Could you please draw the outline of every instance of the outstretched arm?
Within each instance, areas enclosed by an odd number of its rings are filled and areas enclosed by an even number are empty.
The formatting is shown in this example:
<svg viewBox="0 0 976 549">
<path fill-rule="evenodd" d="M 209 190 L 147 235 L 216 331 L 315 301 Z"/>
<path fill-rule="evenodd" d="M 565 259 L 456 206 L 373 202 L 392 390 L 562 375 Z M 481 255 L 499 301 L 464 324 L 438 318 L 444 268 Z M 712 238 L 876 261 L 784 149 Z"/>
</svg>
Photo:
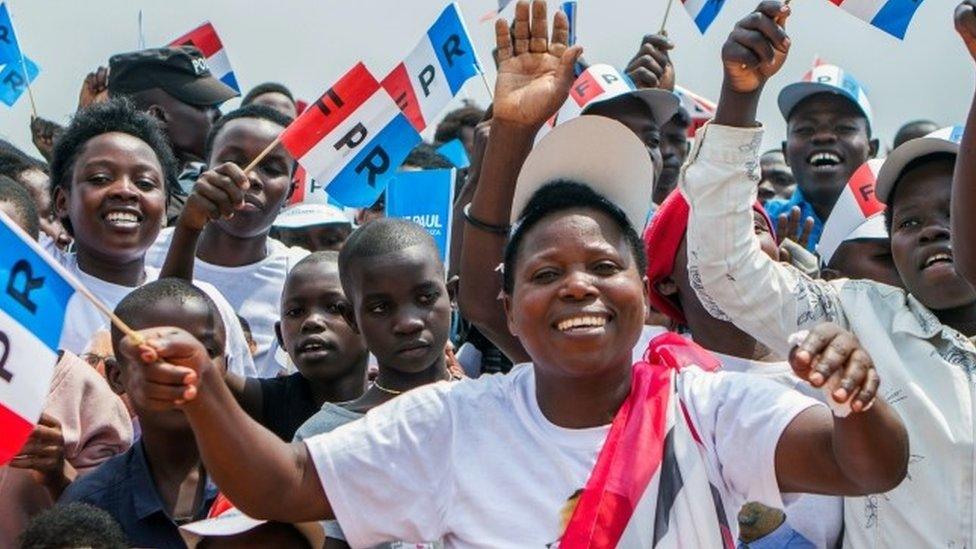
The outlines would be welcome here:
<svg viewBox="0 0 976 549">
<path fill-rule="evenodd" d="M 956 270 L 972 284 L 976 284 L 976 252 L 967 236 L 976 234 L 976 217 L 972 213 L 976 207 L 976 97 L 974 97 L 969 113 L 958 156 L 956 162 L 951 201 L 951 229 L 953 236 L 953 253 Z M 971 56 L 976 60 L 976 0 L 965 0 L 955 10 L 955 26 Z"/>
<path fill-rule="evenodd" d="M 130 397 L 150 410 L 168 410 L 178 407 L 186 414 L 193 429 L 201 456 L 208 472 L 230 500 L 250 517 L 286 522 L 300 522 L 335 518 L 307 449 L 303 443 L 286 444 L 249 417 L 237 403 L 203 346 L 188 333 L 177 328 L 154 328 L 140 331 L 146 343 L 137 346 L 129 336 L 122 341 L 120 350 L 130 364 L 130 374 L 136 377 L 130 385 Z"/>
<path fill-rule="evenodd" d="M 501 278 L 496 268 L 502 261 L 516 179 L 541 126 L 556 113 L 566 98 L 574 78 L 573 67 L 582 50 L 578 46 L 568 47 L 569 28 L 565 13 L 556 12 L 550 41 L 546 4 L 543 0 L 534 0 L 531 5 L 521 0 L 517 4 L 513 32 L 502 18 L 496 22 L 498 69 L 493 106 L 493 118 L 478 185 L 468 211 L 461 250 L 459 304 L 462 314 L 476 326 L 515 363 L 528 358 L 518 339 L 509 332 L 500 301 Z"/>
<path fill-rule="evenodd" d="M 786 428 L 777 445 L 775 461 L 778 484 L 782 492 L 805 492 L 851 496 L 885 492 L 895 488 L 906 476 L 909 453 L 908 435 L 897 413 L 882 400 L 876 397 L 879 379 L 871 358 L 854 335 L 829 322 L 815 327 L 791 353 L 790 362 L 796 374 L 816 387 L 829 387 L 825 391 L 832 407 L 841 410 L 847 405 L 849 413 L 845 418 L 842 411 L 832 414 L 822 407 L 812 407 L 799 414 Z"/>
</svg>

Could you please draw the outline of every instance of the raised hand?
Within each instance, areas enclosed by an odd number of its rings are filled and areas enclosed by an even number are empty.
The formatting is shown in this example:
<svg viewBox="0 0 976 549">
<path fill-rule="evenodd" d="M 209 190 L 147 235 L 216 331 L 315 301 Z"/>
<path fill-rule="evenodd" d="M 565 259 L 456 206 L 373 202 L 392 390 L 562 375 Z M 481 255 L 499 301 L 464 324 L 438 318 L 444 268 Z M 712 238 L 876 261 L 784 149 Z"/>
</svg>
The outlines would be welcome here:
<svg viewBox="0 0 976 549">
<path fill-rule="evenodd" d="M 759 90 L 769 78 L 778 72 L 785 62 L 790 46 L 790 40 L 785 31 L 785 22 L 791 12 L 789 6 L 778 0 L 768 0 L 761 3 L 755 11 L 737 23 L 723 47 L 722 56 L 725 73 L 725 86 L 738 93 L 750 93 Z"/>
<path fill-rule="evenodd" d="M 976 60 L 976 0 L 963 0 L 956 9 L 954 15 L 955 28 L 960 35 L 971 56 Z"/>
<path fill-rule="evenodd" d="M 512 31 L 504 18 L 496 21 L 496 36 L 498 63 L 498 71 L 493 102 L 493 120 L 538 128 L 556 113 L 568 96 L 569 89 L 575 79 L 574 66 L 583 49 L 578 46 L 568 47 L 569 25 L 565 14 L 560 11 L 555 16 L 550 39 L 545 0 L 533 0 L 531 7 L 526 0 L 518 0 Z"/>
<path fill-rule="evenodd" d="M 799 207 L 794 206 L 791 210 L 789 214 L 784 213 L 779 215 L 777 219 L 777 233 L 780 243 L 787 238 L 792 240 L 804 248 L 808 247 L 809 242 L 815 223 L 814 217 L 808 217 L 801 222 L 802 211 Z"/>
<path fill-rule="evenodd" d="M 54 141 L 65 129 L 55 122 L 39 117 L 31 117 L 30 126 L 32 141 L 35 146 L 44 159 L 50 162 L 52 158 Z"/>
<path fill-rule="evenodd" d="M 207 368 L 216 368 L 202 343 L 181 328 L 163 327 L 138 331 L 145 341 L 140 343 L 127 336 L 120 343 L 119 355 L 128 363 L 130 380 L 127 384 L 129 398 L 147 409 L 154 410 L 169 410 L 186 403 L 196 397 L 199 380 Z"/>
<path fill-rule="evenodd" d="M 193 189 L 187 200 L 178 222 L 183 227 L 198 231 L 203 229 L 207 223 L 223 218 L 229 218 L 233 216 L 235 211 L 243 205 L 245 191 L 249 188 L 250 183 L 247 176 L 238 165 L 227 162 L 203 173 L 194 185 Z"/>
<path fill-rule="evenodd" d="M 674 48 L 673 43 L 665 36 L 658 34 L 645 35 L 638 51 L 625 68 L 625 72 L 638 88 L 658 88 L 673 91 L 675 84 L 675 70 L 668 53 Z"/>
<path fill-rule="evenodd" d="M 83 82 L 79 95 L 78 106 L 78 111 L 90 105 L 103 102 L 108 100 L 108 67 L 100 66 L 97 70 L 89 73 Z"/>
<path fill-rule="evenodd" d="M 830 399 L 839 404 L 850 403 L 852 412 L 861 412 L 869 409 L 875 399 L 880 381 L 871 357 L 853 334 L 832 323 L 824 323 L 801 335 L 801 339 L 790 354 L 789 362 L 797 376 L 809 381 L 812 386 L 820 388 L 826 385 L 830 390 Z"/>
</svg>

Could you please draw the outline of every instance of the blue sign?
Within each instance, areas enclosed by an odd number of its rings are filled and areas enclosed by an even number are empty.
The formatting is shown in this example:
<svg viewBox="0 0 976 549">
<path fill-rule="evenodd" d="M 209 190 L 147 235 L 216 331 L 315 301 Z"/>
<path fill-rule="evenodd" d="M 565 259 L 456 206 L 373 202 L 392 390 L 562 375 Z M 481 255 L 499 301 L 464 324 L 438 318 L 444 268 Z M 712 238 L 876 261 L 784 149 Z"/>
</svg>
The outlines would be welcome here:
<svg viewBox="0 0 976 549">
<path fill-rule="evenodd" d="M 437 243 L 445 268 L 448 264 L 451 233 L 455 180 L 455 170 L 451 169 L 408 171 L 397 173 L 388 185 L 386 199 L 386 216 L 407 219 L 424 227 Z"/>
</svg>

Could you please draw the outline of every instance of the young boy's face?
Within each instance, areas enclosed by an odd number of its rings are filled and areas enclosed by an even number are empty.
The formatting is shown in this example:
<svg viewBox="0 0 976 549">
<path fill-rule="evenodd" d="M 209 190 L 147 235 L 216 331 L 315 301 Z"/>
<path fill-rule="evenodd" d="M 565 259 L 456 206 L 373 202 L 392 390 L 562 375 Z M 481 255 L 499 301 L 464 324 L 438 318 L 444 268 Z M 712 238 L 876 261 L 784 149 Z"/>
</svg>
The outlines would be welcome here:
<svg viewBox="0 0 976 549">
<path fill-rule="evenodd" d="M 371 257 L 353 258 L 349 267 L 350 293 L 354 303 L 355 319 L 370 351 L 375 355 L 380 366 L 408 373 L 422 372 L 443 357 L 450 327 L 451 303 L 445 283 L 443 269 L 436 257 L 437 250 L 425 245 L 415 245 L 400 251 Z"/>
<path fill-rule="evenodd" d="M 892 207 L 891 236 L 891 250 L 894 261 L 906 289 L 928 308 L 934 310 L 944 310 L 970 304 L 976 301 L 976 291 L 955 272 L 950 237 L 950 200 L 954 164 L 951 158 L 926 162 L 903 174 L 896 185 L 888 207 Z"/>
<path fill-rule="evenodd" d="M 339 251 L 352 232 L 352 227 L 347 224 L 327 224 L 300 228 L 285 228 L 277 229 L 276 238 L 288 246 L 303 248 L 312 252 L 321 251 Z"/>
<path fill-rule="evenodd" d="M 365 361 L 367 354 L 365 341 L 345 320 L 344 314 L 351 306 L 341 287 L 337 265 L 331 261 L 299 265 L 291 271 L 283 289 L 281 305 L 281 319 L 278 326 L 279 342 L 303 376 L 310 379 L 329 381 L 346 375 Z"/>
<path fill-rule="evenodd" d="M 70 218 L 76 244 L 109 261 L 127 262 L 141 259 L 162 228 L 166 206 L 165 180 L 160 162 L 152 148 L 140 139 L 126 133 L 112 132 L 91 138 L 81 149 L 74 163 L 70 187 L 57 191 L 56 206 L 59 216 Z"/>
<path fill-rule="evenodd" d="M 821 93 L 804 100 L 789 114 L 787 139 L 784 151 L 793 174 L 805 197 L 815 203 L 833 203 L 856 169 L 869 159 L 873 151 L 866 118 L 851 101 L 837 95 Z"/>
<path fill-rule="evenodd" d="M 278 146 L 260 162 L 256 168 L 248 174 L 251 184 L 245 195 L 245 205 L 230 219 L 222 219 L 217 223 L 226 232 L 240 238 L 250 238 L 267 232 L 280 211 L 291 189 L 294 160 L 282 146 Z M 232 162 L 242 167 L 246 166 L 264 150 L 285 128 L 268 120 L 253 118 L 239 118 L 228 122 L 220 131 L 214 140 L 209 164 L 212 168 L 226 162 Z"/>
<path fill-rule="evenodd" d="M 160 300 L 151 307 L 147 307 L 138 318 L 130 319 L 129 324 L 135 330 L 163 326 L 171 326 L 184 329 L 202 343 L 221 372 L 226 368 L 224 356 L 225 350 L 225 330 L 219 314 L 211 311 L 206 302 L 201 299 L 191 299 L 182 304 L 174 299 Z M 138 403 L 133 402 L 134 410 L 144 429 L 156 429 L 168 431 L 190 431 L 189 423 L 181 410 L 158 411 L 142 409 Z M 120 394 L 131 392 L 129 369 L 142 367 L 138 364 L 127 364 L 123 354 L 117 352 L 119 341 L 113 341 L 118 363 L 116 367 L 108 373 L 108 377 L 115 391 Z"/>
<path fill-rule="evenodd" d="M 829 269 L 836 272 L 838 277 L 872 280 L 896 287 L 902 287 L 902 282 L 892 256 L 890 243 L 889 239 L 865 239 L 845 241 L 838 247 L 830 261 Z"/>
</svg>

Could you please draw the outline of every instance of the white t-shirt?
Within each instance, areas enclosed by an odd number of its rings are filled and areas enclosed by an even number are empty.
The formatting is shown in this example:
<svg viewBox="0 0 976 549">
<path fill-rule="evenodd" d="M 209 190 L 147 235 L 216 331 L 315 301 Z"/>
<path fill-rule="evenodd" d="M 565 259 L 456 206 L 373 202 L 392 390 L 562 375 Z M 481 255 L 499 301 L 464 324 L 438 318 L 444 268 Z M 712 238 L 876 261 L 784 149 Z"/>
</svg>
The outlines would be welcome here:
<svg viewBox="0 0 976 549">
<path fill-rule="evenodd" d="M 534 368 L 526 363 L 506 375 L 491 375 L 459 383 L 440 383 L 415 389 L 371 411 L 362 419 L 305 441 L 332 507 L 352 547 L 365 547 L 391 540 L 418 541 L 443 538 L 446 547 L 546 547 L 562 535 L 560 512 L 570 497 L 585 485 L 610 426 L 566 430 L 547 421 L 536 402 Z M 704 441 L 709 480 L 718 488 L 734 531 L 736 514 L 743 503 L 753 501 L 782 509 L 773 458 L 782 432 L 798 413 L 818 402 L 765 379 L 728 372 L 709 374 L 692 367 L 680 373 L 681 394 L 691 418 Z"/>
<path fill-rule="evenodd" d="M 108 319 L 80 293 L 75 293 L 70 299 L 66 309 L 64 326 L 58 347 L 78 354 L 83 353 L 96 331 L 108 328 Z M 226 353 L 228 358 L 227 365 L 230 372 L 240 375 L 254 376 L 255 368 L 243 332 L 231 306 L 216 288 L 204 282 L 194 281 L 194 285 L 206 293 L 218 307 L 226 329 Z M 83 272 L 78 266 L 75 254 L 48 247 L 47 251 L 110 309 L 114 309 L 123 298 L 135 288 L 111 283 Z M 146 283 L 158 279 L 159 271 L 146 266 Z"/>
<path fill-rule="evenodd" d="M 273 377 L 286 371 L 286 367 L 275 359 L 274 344 L 276 338 L 273 325 L 280 319 L 280 299 L 286 277 L 292 266 L 310 253 L 306 250 L 295 247 L 288 247 L 279 241 L 268 237 L 267 257 L 259 262 L 239 267 L 227 267 L 211 264 L 196 258 L 194 266 L 194 279 L 204 281 L 213 285 L 223 294 L 236 312 L 248 321 L 257 347 L 257 353 L 254 358 L 258 377 Z M 146 264 L 161 269 L 168 252 L 174 229 L 167 228 L 162 230 L 158 238 L 146 253 Z"/>
</svg>

